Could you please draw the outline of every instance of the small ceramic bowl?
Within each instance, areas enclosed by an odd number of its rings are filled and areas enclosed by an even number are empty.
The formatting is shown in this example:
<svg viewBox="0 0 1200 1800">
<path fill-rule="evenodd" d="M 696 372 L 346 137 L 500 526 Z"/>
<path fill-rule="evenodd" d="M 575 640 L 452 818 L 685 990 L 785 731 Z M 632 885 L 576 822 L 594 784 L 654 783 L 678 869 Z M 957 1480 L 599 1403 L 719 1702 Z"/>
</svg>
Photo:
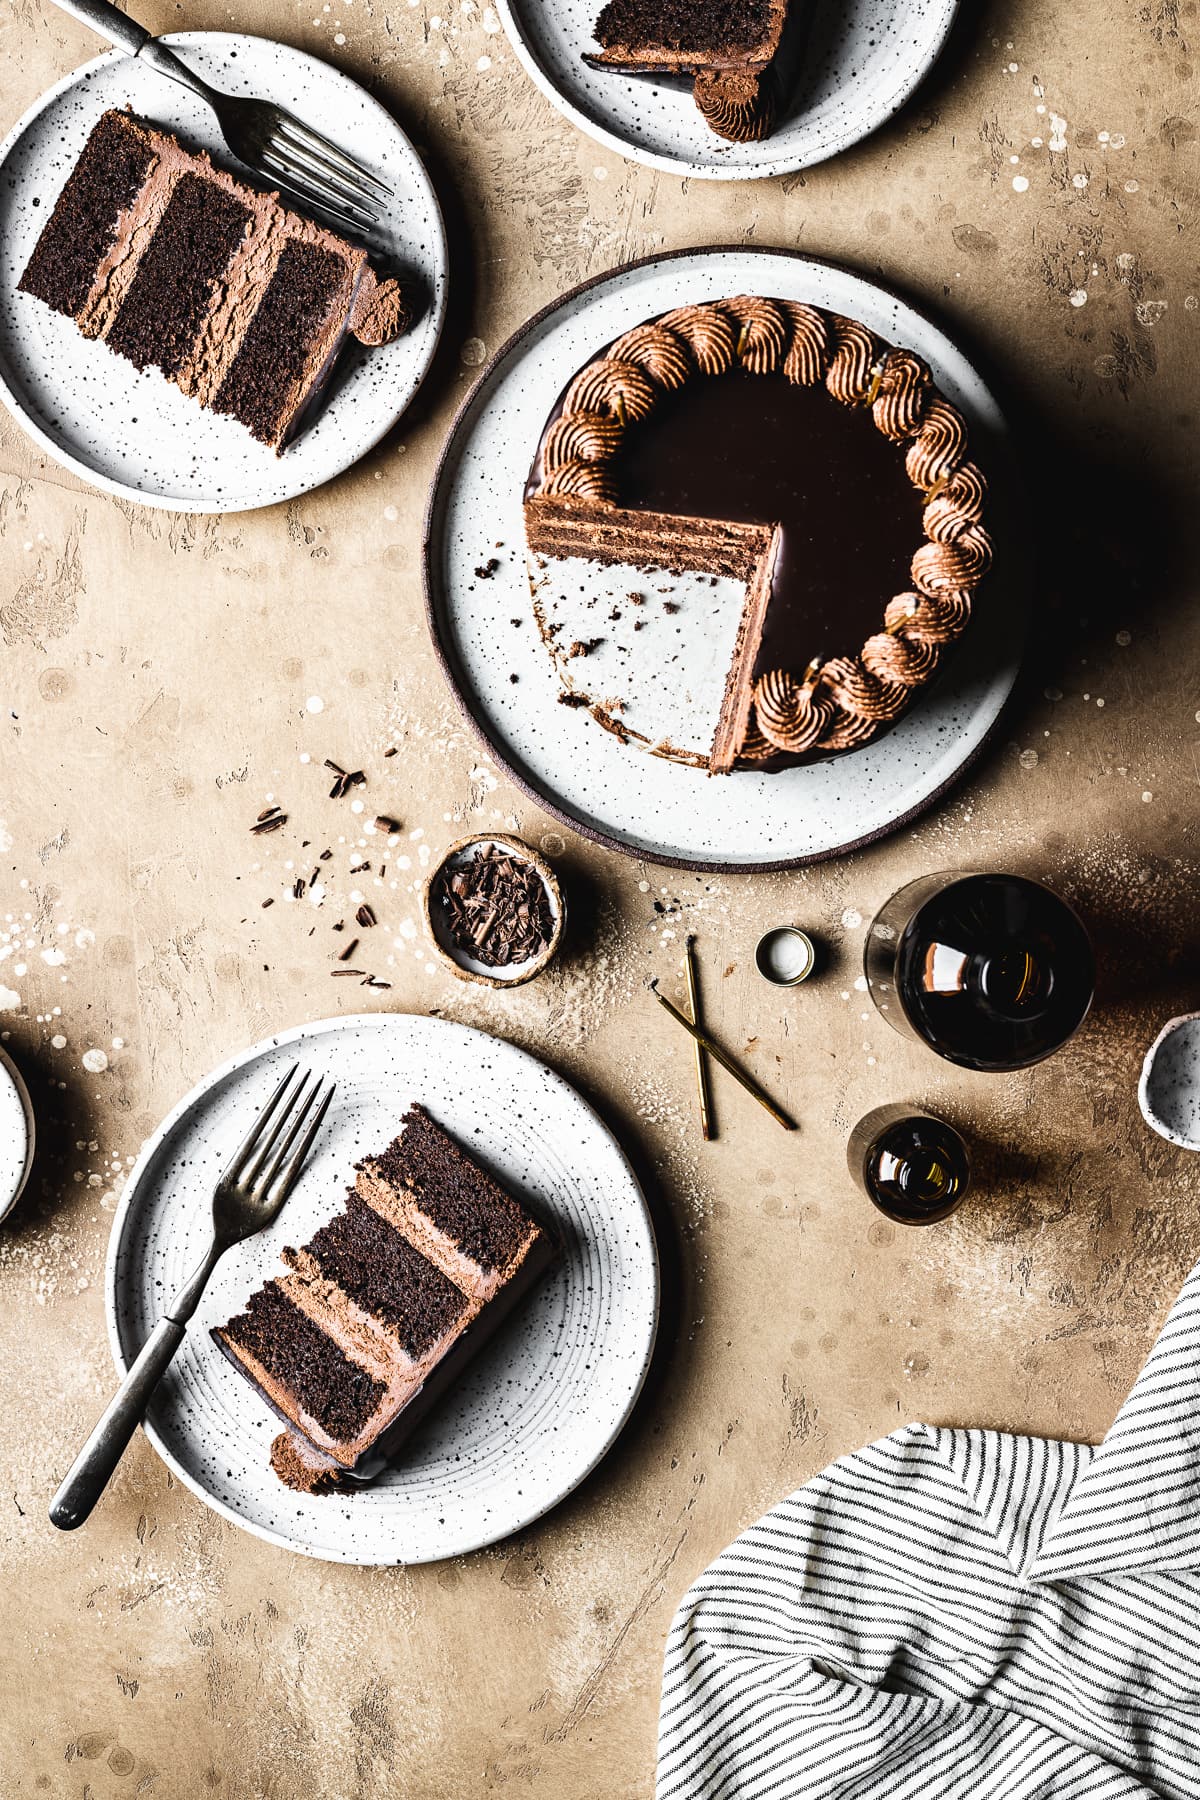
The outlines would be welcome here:
<svg viewBox="0 0 1200 1800">
<path fill-rule="evenodd" d="M 33 1161 L 35 1135 L 34 1116 L 27 1088 L 16 1066 L 4 1050 L 0 1048 L 0 1221 L 7 1217 L 16 1205 L 25 1187 Z"/>
<path fill-rule="evenodd" d="M 1139 1104 L 1145 1121 L 1165 1139 L 1183 1148 L 1200 1152 L 1200 1012 L 1169 1019 L 1146 1054 L 1138 1087 Z"/>
<path fill-rule="evenodd" d="M 443 961 L 458 978 L 499 989 L 521 985 L 539 975 L 551 962 L 561 943 L 566 917 L 565 900 L 557 877 L 548 862 L 522 838 L 503 834 L 486 834 L 463 839 L 453 844 L 433 870 L 425 886 L 422 901 L 426 932 Z M 498 967 L 479 961 L 454 943 L 434 894 L 440 875 L 463 865 L 485 849 L 493 846 L 535 867 L 548 895 L 553 922 L 550 940 L 537 955 L 521 963 Z"/>
</svg>

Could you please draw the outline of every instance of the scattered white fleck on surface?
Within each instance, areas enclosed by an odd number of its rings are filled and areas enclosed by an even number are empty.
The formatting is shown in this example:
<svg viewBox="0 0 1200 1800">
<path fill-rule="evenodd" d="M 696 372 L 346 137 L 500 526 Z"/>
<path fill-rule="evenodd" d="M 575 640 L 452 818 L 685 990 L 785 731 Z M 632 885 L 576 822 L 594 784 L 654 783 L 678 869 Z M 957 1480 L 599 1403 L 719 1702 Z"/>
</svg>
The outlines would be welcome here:
<svg viewBox="0 0 1200 1800">
<path fill-rule="evenodd" d="M 1120 647 L 1128 647 L 1132 641 L 1132 633 L 1126 629 L 1122 629 L 1117 632 L 1115 636 L 1115 641 Z"/>
<path fill-rule="evenodd" d="M 1028 771 L 1038 766 L 1039 760 L 1038 752 L 1031 748 L 1021 751 L 1018 760 L 1021 768 Z"/>
<path fill-rule="evenodd" d="M 1071 291 L 1069 295 L 1069 302 L 1072 307 L 1077 308 L 1081 308 L 1087 303 L 1088 297 L 1087 290 L 1080 288 L 1076 288 Z"/>
<path fill-rule="evenodd" d="M 460 354 L 462 362 L 468 366 L 480 366 L 486 357 L 486 346 L 483 340 L 477 337 L 470 337 L 464 343 Z"/>
<path fill-rule="evenodd" d="M 1012 182 L 1012 186 L 1015 192 L 1019 193 L 1023 193 L 1027 191 L 1029 187 L 1029 178 L 1023 175 L 1018 175 L 1013 177 Z"/>
<path fill-rule="evenodd" d="M 108 1057 L 106 1052 L 98 1048 L 93 1048 L 84 1052 L 81 1060 L 84 1068 L 90 1073 L 102 1073 L 108 1068 Z"/>
<path fill-rule="evenodd" d="M 306 709 L 311 714 L 318 714 L 322 712 L 324 708 L 324 702 L 321 696 L 315 694 L 309 696 L 306 702 Z"/>
<path fill-rule="evenodd" d="M 1144 790 L 1141 795 L 1142 803 L 1150 803 L 1153 799 L 1153 793 L 1149 790 Z"/>
<path fill-rule="evenodd" d="M 841 923 L 847 929 L 851 930 L 856 929 L 862 925 L 863 921 L 861 912 L 857 908 L 847 907 L 841 915 Z"/>
</svg>

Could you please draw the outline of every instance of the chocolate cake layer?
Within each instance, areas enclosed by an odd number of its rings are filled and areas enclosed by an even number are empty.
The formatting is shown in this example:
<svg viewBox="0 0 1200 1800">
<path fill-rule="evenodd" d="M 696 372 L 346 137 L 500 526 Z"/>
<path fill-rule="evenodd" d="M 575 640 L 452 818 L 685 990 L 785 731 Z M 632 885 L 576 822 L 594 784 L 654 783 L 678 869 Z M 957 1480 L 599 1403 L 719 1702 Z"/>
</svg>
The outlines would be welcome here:
<svg viewBox="0 0 1200 1800">
<path fill-rule="evenodd" d="M 720 56 L 770 55 L 779 7 L 771 0 L 687 0 L 608 0 L 597 20 L 595 38 L 607 49 L 636 48 L 645 57 L 656 51 L 698 57 L 706 63 Z"/>
<path fill-rule="evenodd" d="M 385 1393 L 385 1384 L 352 1360 L 306 1313 L 290 1302 L 273 1282 L 252 1294 L 244 1312 L 222 1328 L 221 1337 L 230 1347 L 248 1352 L 275 1380 L 286 1385 L 303 1407 L 334 1439 L 352 1440 L 375 1413 Z"/>
<path fill-rule="evenodd" d="M 131 114 L 110 111 L 99 119 L 30 258 L 19 288 L 74 319 L 83 336 L 101 339 L 140 369 L 155 366 L 185 393 L 238 419 L 278 452 L 295 433 L 331 371 L 349 334 L 365 344 L 382 345 L 406 330 L 411 314 L 398 281 L 377 278 L 363 249 L 281 205 L 278 196 L 253 189 Z"/>
<path fill-rule="evenodd" d="M 416 1362 L 449 1332 L 463 1321 L 470 1308 L 461 1291 L 374 1209 L 351 1190 L 343 1212 L 316 1233 L 307 1248 L 317 1268 L 361 1306 L 391 1326 L 404 1352 Z"/>
<path fill-rule="evenodd" d="M 168 377 L 177 375 L 188 358 L 212 299 L 214 288 L 246 231 L 252 217 L 246 205 L 197 175 L 184 174 L 175 184 L 167 207 L 140 262 L 131 286 L 106 340 L 111 348 L 141 368 L 157 365 Z"/>
<path fill-rule="evenodd" d="M 70 316 L 81 310 L 90 292 L 98 265 L 115 242 L 121 217 L 141 189 L 155 156 L 147 135 L 136 129 L 126 115 L 109 111 L 98 122 L 55 205 L 18 285 L 18 290 L 37 297 L 58 312 Z"/>
<path fill-rule="evenodd" d="M 303 383 L 312 342 L 331 312 L 343 279 L 343 266 L 339 259 L 319 246 L 290 242 L 284 246 L 275 273 L 213 403 L 214 410 L 236 416 L 261 442 L 273 443 L 279 434 L 281 419 L 296 389 Z"/>
</svg>

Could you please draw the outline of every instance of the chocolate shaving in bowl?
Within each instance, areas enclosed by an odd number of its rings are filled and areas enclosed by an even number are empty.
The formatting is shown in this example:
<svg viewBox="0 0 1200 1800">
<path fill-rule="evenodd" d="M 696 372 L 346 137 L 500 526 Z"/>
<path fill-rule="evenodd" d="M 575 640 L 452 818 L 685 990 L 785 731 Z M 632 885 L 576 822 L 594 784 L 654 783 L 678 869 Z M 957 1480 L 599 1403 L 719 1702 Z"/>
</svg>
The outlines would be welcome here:
<svg viewBox="0 0 1200 1800">
<path fill-rule="evenodd" d="M 524 963 L 541 953 L 552 939 L 555 921 L 546 885 L 535 865 L 494 845 L 486 845 L 478 854 L 451 868 L 442 868 L 435 878 L 432 899 L 455 946 L 480 963 L 496 969 Z"/>
</svg>

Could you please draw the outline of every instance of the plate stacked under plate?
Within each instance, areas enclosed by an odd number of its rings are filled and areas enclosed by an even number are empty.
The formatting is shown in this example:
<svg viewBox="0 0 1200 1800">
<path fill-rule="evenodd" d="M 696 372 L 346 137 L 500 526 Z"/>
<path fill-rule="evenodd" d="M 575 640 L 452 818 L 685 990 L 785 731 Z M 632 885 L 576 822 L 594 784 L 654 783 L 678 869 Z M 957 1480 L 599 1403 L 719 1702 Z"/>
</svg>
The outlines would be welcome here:
<svg viewBox="0 0 1200 1800">
<path fill-rule="evenodd" d="M 653 1230 L 636 1178 L 608 1129 L 568 1084 L 526 1052 L 466 1027 L 420 1016 L 349 1017 L 307 1025 L 253 1048 L 216 1071 L 178 1106 L 143 1150 L 114 1223 L 106 1278 L 110 1329 L 118 1367 L 124 1373 L 148 1334 L 162 1301 L 201 1259 L 207 1239 L 212 1183 L 283 1068 L 295 1060 L 338 1081 L 338 1095 L 304 1179 L 271 1230 L 229 1252 L 217 1269 L 179 1355 L 156 1394 L 146 1421 L 147 1436 L 180 1479 L 216 1511 L 272 1542 L 327 1560 L 375 1564 L 433 1560 L 473 1550 L 522 1528 L 568 1494 L 603 1456 L 628 1416 L 648 1368 L 657 1323 L 658 1279 Z M 283 1487 L 267 1464 L 279 1420 L 229 1365 L 209 1336 L 278 1265 L 282 1245 L 303 1243 L 337 1208 L 356 1159 L 386 1146 L 415 1098 L 558 1230 L 564 1250 L 531 1299 L 480 1355 L 391 1472 L 369 1487 L 307 1498 Z"/>
<path fill-rule="evenodd" d="M 1013 525 L 1014 489 L 1004 418 L 978 372 L 939 328 L 892 292 L 846 269 L 788 252 L 719 247 L 651 259 L 584 284 L 531 320 L 497 355 L 466 402 L 448 439 L 427 513 L 425 574 L 430 625 L 451 684 L 492 754 L 539 803 L 581 832 L 620 850 L 661 861 L 732 870 L 790 867 L 836 854 L 894 829 L 937 798 L 980 750 L 1014 684 L 1024 646 L 1029 600 L 1027 561 Z M 928 362 L 939 390 L 967 417 L 972 451 L 990 481 L 989 523 L 996 540 L 996 566 L 982 590 L 968 630 L 938 680 L 885 737 L 839 759 L 767 776 L 744 772 L 718 777 L 660 759 L 621 742 L 582 710 L 562 706 L 560 677 L 535 628 L 524 542 L 523 493 L 544 421 L 572 375 L 623 332 L 678 305 L 751 293 L 805 302 L 860 320 L 886 342 L 913 349 Z M 476 571 L 494 561 L 486 581 Z"/>
</svg>

